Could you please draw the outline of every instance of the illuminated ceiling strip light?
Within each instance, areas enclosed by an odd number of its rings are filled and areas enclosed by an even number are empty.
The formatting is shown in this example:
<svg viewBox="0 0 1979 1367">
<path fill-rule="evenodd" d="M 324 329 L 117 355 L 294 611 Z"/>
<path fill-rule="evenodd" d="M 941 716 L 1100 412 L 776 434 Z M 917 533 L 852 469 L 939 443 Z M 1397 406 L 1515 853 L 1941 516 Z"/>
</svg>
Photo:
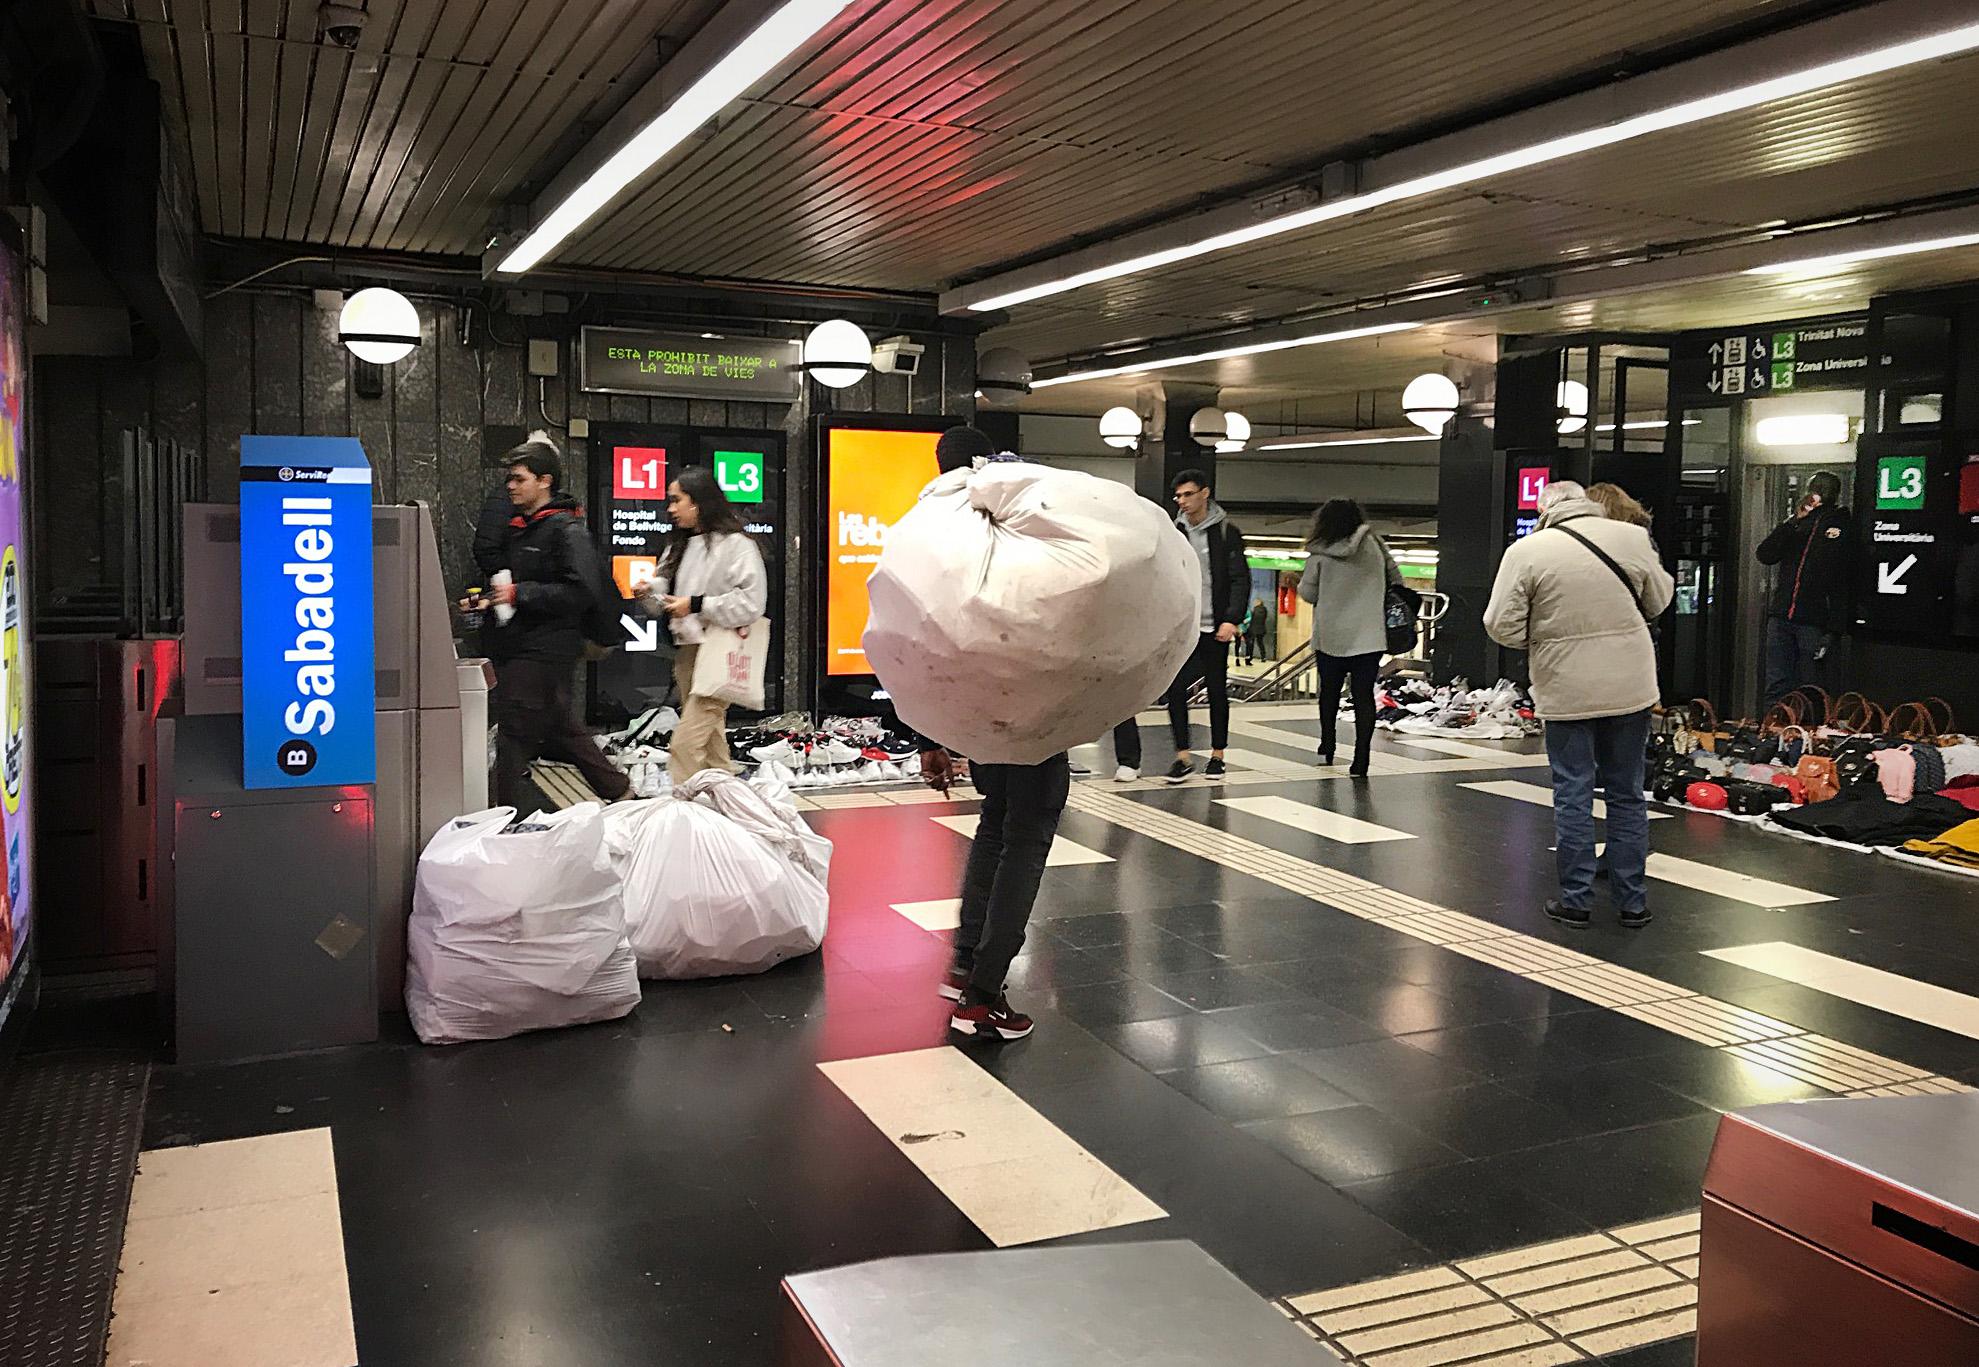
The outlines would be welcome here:
<svg viewBox="0 0 1979 1367">
<path fill-rule="evenodd" d="M 1640 420 L 1622 423 L 1623 430 L 1641 430 L 1664 429 L 1670 424 L 1666 420 Z M 1607 432 L 1615 430 L 1613 422 L 1596 426 L 1596 431 Z M 1683 419 L 1681 426 L 1701 425 L 1702 419 Z"/>
<path fill-rule="evenodd" d="M 1440 436 L 1426 434 L 1417 436 L 1393 436 L 1364 438 L 1318 439 L 1303 442 L 1267 443 L 1260 446 L 1259 450 L 1294 450 L 1387 444 L 1437 442 L 1441 440 Z"/>
<path fill-rule="evenodd" d="M 1289 339 L 1231 347 L 1185 356 L 1149 361 L 1131 365 L 1077 372 L 1033 381 L 1033 390 L 1069 383 L 1108 378 L 1237 357 L 1254 355 L 1409 330 L 1422 325 L 1414 322 L 1399 322 L 1350 329 Z"/>
<path fill-rule="evenodd" d="M 849 4 L 851 0 L 788 0 L 682 93 L 579 185 L 501 261 L 500 272 L 516 274 L 533 268 L 642 175 L 809 40 Z"/>
<path fill-rule="evenodd" d="M 1979 234 L 1967 234 L 1915 242 L 1878 246 L 1750 268 L 1744 274 L 1763 275 L 1817 273 L 1861 262 L 1979 245 Z"/>
<path fill-rule="evenodd" d="M 979 312 L 1004 309 L 1102 281 L 1151 270 L 1512 172 L 1829 87 L 1979 48 L 1979 23 L 1969 25 L 1693 100 L 1396 183 L 1388 187 L 1326 203 L 1179 246 L 1147 254 L 982 300 L 969 306 Z"/>
</svg>

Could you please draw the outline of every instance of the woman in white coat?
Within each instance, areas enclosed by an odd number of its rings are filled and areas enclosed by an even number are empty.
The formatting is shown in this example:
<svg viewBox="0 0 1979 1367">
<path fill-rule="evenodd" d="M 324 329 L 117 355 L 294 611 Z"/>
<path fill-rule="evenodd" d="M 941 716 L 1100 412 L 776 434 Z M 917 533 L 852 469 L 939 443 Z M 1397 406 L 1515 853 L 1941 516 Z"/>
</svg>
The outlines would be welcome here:
<svg viewBox="0 0 1979 1367">
<path fill-rule="evenodd" d="M 1386 602 L 1388 585 L 1400 582 L 1400 572 L 1385 546 L 1367 524 L 1360 506 L 1351 499 L 1331 499 L 1316 511 L 1308 541 L 1308 556 L 1299 595 L 1314 607 L 1313 636 L 1319 674 L 1318 698 L 1321 724 L 1320 762 L 1330 767 L 1334 762 L 1339 703 L 1343 682 L 1350 682 L 1355 719 L 1354 756 L 1349 775 L 1363 778 L 1369 771 L 1374 724 L 1374 683 L 1386 643 Z"/>
<path fill-rule="evenodd" d="M 762 554 L 710 471 L 697 466 L 682 469 L 668 489 L 668 509 L 675 525 L 657 575 L 641 592 L 641 604 L 650 615 L 666 619 L 676 647 L 674 673 L 681 700 L 681 719 L 671 740 L 669 775 L 676 785 L 705 769 L 734 770 L 725 737 L 727 702 L 693 694 L 695 664 L 707 627 L 740 629 L 763 617 L 768 593 Z"/>
</svg>

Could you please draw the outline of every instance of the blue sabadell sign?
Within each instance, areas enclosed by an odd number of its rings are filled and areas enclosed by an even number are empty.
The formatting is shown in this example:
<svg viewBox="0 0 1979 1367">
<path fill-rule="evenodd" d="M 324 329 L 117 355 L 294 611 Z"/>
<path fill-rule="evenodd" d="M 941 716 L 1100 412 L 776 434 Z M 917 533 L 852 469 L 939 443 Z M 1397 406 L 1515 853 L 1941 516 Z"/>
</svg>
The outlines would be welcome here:
<svg viewBox="0 0 1979 1367">
<path fill-rule="evenodd" d="M 244 784 L 249 789 L 369 784 L 376 780 L 371 471 L 359 441 L 354 438 L 247 436 L 241 442 L 241 597 Z"/>
</svg>

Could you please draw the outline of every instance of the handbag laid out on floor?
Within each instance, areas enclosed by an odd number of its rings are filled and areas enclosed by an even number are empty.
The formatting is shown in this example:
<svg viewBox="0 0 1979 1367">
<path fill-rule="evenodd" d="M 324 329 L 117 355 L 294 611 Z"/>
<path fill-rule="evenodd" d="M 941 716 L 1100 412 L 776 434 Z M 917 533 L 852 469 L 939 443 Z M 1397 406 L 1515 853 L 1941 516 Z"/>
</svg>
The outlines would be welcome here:
<svg viewBox="0 0 1979 1367">
<path fill-rule="evenodd" d="M 763 706 L 765 673 L 771 632 L 767 617 L 741 628 L 704 627 L 689 694 L 716 699 L 752 711 Z"/>
</svg>

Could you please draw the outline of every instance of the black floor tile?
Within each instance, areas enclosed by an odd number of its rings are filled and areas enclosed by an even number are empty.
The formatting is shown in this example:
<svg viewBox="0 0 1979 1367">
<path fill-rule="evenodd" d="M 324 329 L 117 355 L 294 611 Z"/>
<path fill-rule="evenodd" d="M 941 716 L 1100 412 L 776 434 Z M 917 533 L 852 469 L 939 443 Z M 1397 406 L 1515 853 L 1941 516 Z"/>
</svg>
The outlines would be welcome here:
<svg viewBox="0 0 1979 1367">
<path fill-rule="evenodd" d="M 1192 1008 L 1144 982 L 1128 980 L 1117 982 L 1059 989 L 1051 994 L 1051 1004 L 1063 1015 L 1083 1025 L 1103 1025 L 1161 1018 L 1189 1013 Z"/>
<path fill-rule="evenodd" d="M 1028 950 L 1012 963 L 1006 982 L 1009 986 L 1030 989 L 1071 988 L 1123 981 L 1127 976 L 1116 956 L 1107 950 L 1085 951 L 1062 944 L 1047 943 Z"/>
<path fill-rule="evenodd" d="M 1643 1061 L 1628 1060 L 1573 1068 L 1550 1067 L 1544 1071 L 1507 1075 L 1496 1080 L 1507 1090 L 1583 1118 L 1590 1127 L 1612 1130 L 1695 1116 L 1705 1108 L 1700 1102 L 1658 1085 L 1645 1074 Z"/>
<path fill-rule="evenodd" d="M 1547 1026 L 1547 1038 L 1598 1061 L 1611 1061 L 1687 1052 L 1698 1047 L 1695 1041 L 1610 1010 L 1598 1009 L 1551 1018 Z"/>
<path fill-rule="evenodd" d="M 1227 1009 L 1209 1013 L 1210 1019 L 1235 1029 L 1266 1046 L 1272 1052 L 1291 1052 L 1360 1042 L 1385 1037 L 1381 1027 L 1314 1001 L 1303 1000 Z"/>
<path fill-rule="evenodd" d="M 1113 956 L 1125 976 L 1153 980 L 1161 975 L 1212 971 L 1226 966 L 1227 961 L 1212 951 L 1155 926 L 1147 926 L 1130 942 L 1112 946 L 1095 946 L 1089 952 Z"/>
<path fill-rule="evenodd" d="M 1273 1051 L 1231 1026 L 1218 1023 L 1214 1016 L 1197 1014 L 1093 1028 L 1092 1034 L 1151 1072 L 1162 1073 L 1254 1058 Z"/>
<path fill-rule="evenodd" d="M 1703 1170 L 1721 1117 L 1707 1111 L 1687 1118 L 1581 1138 L 1481 1161 L 1482 1170 L 1538 1199 L 1550 1201 L 1601 1228 L 1670 1215 L 1696 1208 L 1701 1200 Z"/>
<path fill-rule="evenodd" d="M 1827 1090 L 1719 1050 L 1700 1047 L 1696 1051 L 1634 1061 L 1626 1065 L 1659 1085 L 1722 1112 L 1767 1103 L 1831 1096 Z"/>
<path fill-rule="evenodd" d="M 1247 1124 L 1242 1127 L 1320 1178 L 1336 1186 L 1421 1168 L 1461 1162 L 1463 1155 L 1390 1116 L 1369 1106 L 1349 1106 L 1325 1111 Z"/>
<path fill-rule="evenodd" d="M 1157 971 L 1140 975 L 1162 991 L 1199 1011 L 1263 1005 L 1295 998 L 1297 994 L 1261 972 L 1239 967 L 1225 967 L 1202 972 L 1177 973 Z"/>
<path fill-rule="evenodd" d="M 1554 1038 L 1555 1018 L 1495 1023 L 1401 1035 L 1403 1043 L 1466 1067 L 1484 1077 L 1504 1077 L 1516 1074 L 1586 1067 L 1598 1060 Z"/>
<path fill-rule="evenodd" d="M 1032 922 L 1032 933 L 1048 935 L 1076 948 L 1089 949 L 1135 943 L 1160 933 L 1160 929 L 1147 916 L 1131 916 L 1112 911 L 1102 913 Z"/>
<path fill-rule="evenodd" d="M 1205 1066 L 1163 1075 L 1168 1083 L 1230 1121 L 1241 1122 L 1305 1114 L 1355 1104 L 1351 1096 L 1284 1058 L 1272 1056 Z"/>
<path fill-rule="evenodd" d="M 1381 1109 L 1469 1158 L 1485 1158 L 1598 1132 L 1603 1126 L 1587 1117 L 1540 1103 L 1492 1083 L 1479 1083 L 1441 1091 L 1421 1092 L 1387 1099 Z"/>
<path fill-rule="evenodd" d="M 1297 1052 L 1283 1056 L 1358 1099 L 1378 1105 L 1392 1098 L 1428 1091 L 1445 1090 L 1481 1080 L 1475 1072 L 1392 1039 L 1379 1039 L 1361 1043 Z"/>
<path fill-rule="evenodd" d="M 1593 1228 L 1585 1219 L 1505 1181 L 1474 1162 L 1395 1174 L 1341 1188 L 1348 1196 L 1428 1250 L 1437 1261 L 1449 1261 L 1587 1233 Z"/>
</svg>

